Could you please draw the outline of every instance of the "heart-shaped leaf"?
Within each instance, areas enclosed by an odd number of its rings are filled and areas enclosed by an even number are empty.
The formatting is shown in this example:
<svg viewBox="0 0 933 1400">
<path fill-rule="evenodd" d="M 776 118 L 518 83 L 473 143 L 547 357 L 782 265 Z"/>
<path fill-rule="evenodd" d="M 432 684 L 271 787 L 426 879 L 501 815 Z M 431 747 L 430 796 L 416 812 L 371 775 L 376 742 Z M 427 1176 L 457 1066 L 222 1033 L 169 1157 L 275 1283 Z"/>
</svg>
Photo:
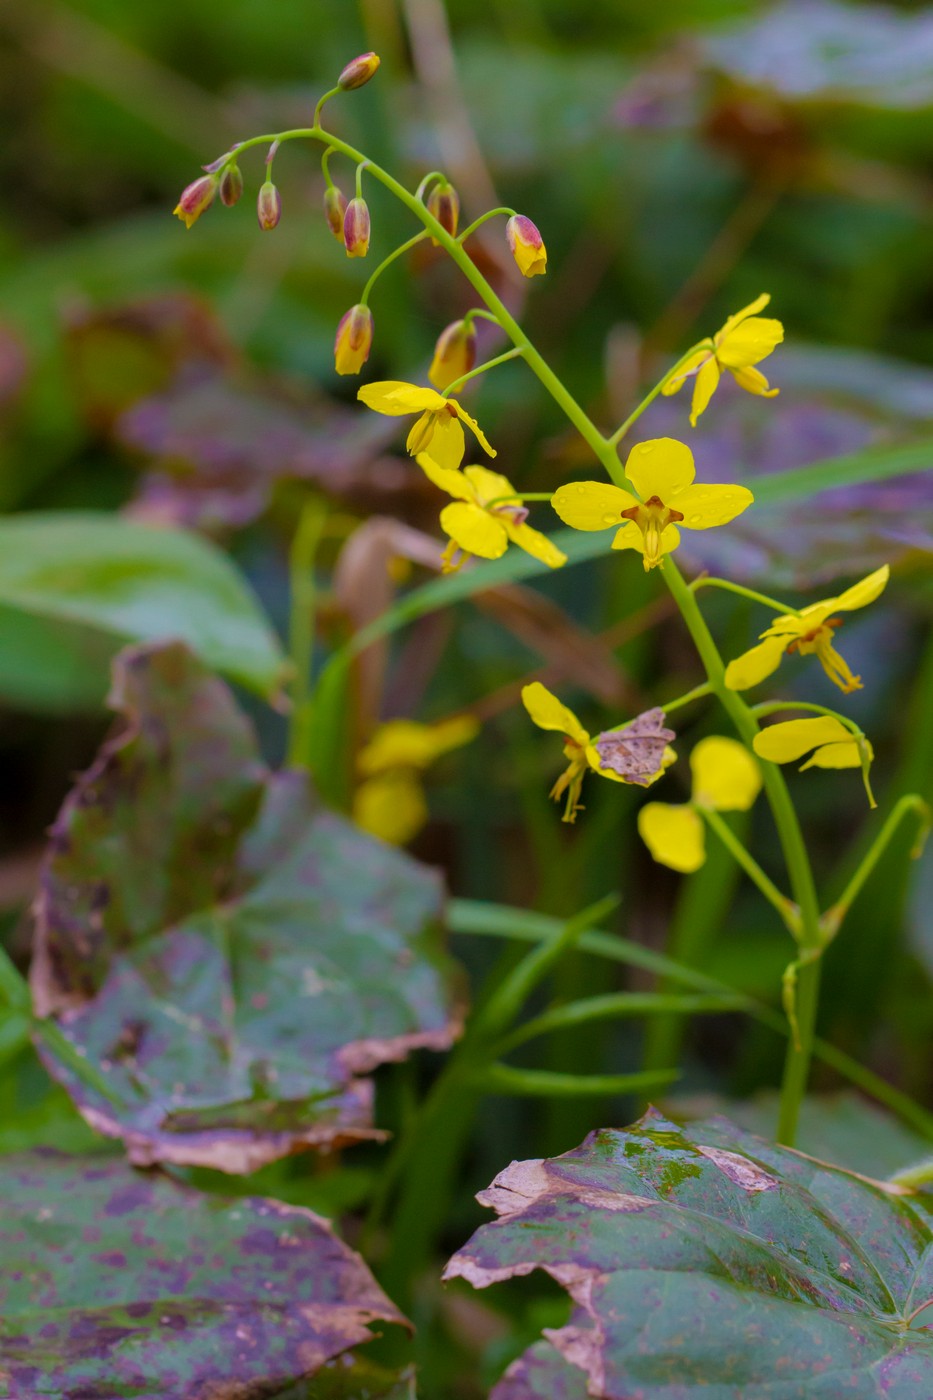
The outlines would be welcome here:
<svg viewBox="0 0 933 1400">
<path fill-rule="evenodd" d="M 816 1400 L 846 1397 L 910 1400 L 933 1394 L 933 1332 L 924 1326 L 923 1304 L 933 1299 L 933 1202 L 775 1146 L 717 1119 L 683 1130 L 652 1110 L 630 1130 L 594 1132 L 580 1148 L 554 1159 L 512 1163 L 478 1199 L 498 1211 L 500 1220 L 482 1227 L 448 1265 L 446 1278 L 461 1276 L 478 1288 L 540 1268 L 562 1283 L 578 1306 L 568 1326 L 546 1334 L 554 1356 L 539 1343 L 513 1366 L 493 1393 L 493 1400 L 583 1400 L 584 1395 L 610 1400 Z M 567 1364 L 581 1371 L 587 1385 L 574 1391 Z"/>
<path fill-rule="evenodd" d="M 90 512 L 52 512 L 17 515 L 0 521 L 0 634 L 9 646 L 21 646 L 31 664 L 30 633 L 5 620 L 19 615 L 38 622 L 40 653 L 53 649 L 63 637 L 71 665 L 81 659 L 95 663 L 101 695 L 105 689 L 106 659 L 125 643 L 170 638 L 182 639 L 211 666 L 258 693 L 271 697 L 280 691 L 285 664 L 280 646 L 251 589 L 228 558 L 212 544 L 183 530 L 151 527 L 110 514 Z M 0 671 L 0 688 L 15 664 L 9 653 Z M 20 700 L 22 687 L 14 677 L 4 690 Z M 76 693 L 82 701 L 89 686 L 86 677 Z M 97 635 L 89 641 L 81 639 L 89 630 Z M 43 672 L 55 671 L 46 661 Z"/>
<path fill-rule="evenodd" d="M 300 1148 L 371 1135 L 371 1082 L 359 1076 L 420 1046 L 445 1048 L 458 1030 L 451 990 L 454 971 L 438 939 L 441 885 L 436 874 L 319 806 L 299 772 L 270 775 L 259 760 L 254 734 L 227 688 L 178 643 L 127 650 L 117 659 L 112 703 L 123 719 L 61 809 L 41 878 L 32 984 L 38 1014 L 57 1017 L 61 1037 L 39 1036 L 40 1052 L 93 1127 L 124 1140 L 133 1162 L 164 1160 L 244 1172 Z"/>
<path fill-rule="evenodd" d="M 0 1391 L 12 1397 L 97 1398 L 173 1396 L 174 1400 L 239 1400 L 273 1393 L 316 1372 L 349 1348 L 369 1340 L 372 1320 L 404 1324 L 404 1318 L 379 1288 L 362 1259 L 335 1237 L 327 1221 L 311 1212 L 269 1199 L 210 1197 L 155 1174 L 133 1172 L 124 1162 L 70 1157 L 43 1150 L 5 1158 L 0 1207 Z M 344 1393 L 324 1387 L 321 1395 Z"/>
</svg>

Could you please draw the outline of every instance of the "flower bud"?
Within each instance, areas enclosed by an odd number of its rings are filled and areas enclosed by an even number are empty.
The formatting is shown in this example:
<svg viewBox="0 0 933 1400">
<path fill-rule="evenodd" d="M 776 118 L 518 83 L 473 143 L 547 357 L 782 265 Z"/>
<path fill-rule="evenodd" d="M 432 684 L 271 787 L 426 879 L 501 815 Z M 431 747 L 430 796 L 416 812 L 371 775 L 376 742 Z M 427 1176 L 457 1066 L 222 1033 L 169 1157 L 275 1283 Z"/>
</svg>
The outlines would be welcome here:
<svg viewBox="0 0 933 1400">
<path fill-rule="evenodd" d="M 516 263 L 523 276 L 528 277 L 544 274 L 546 270 L 547 254 L 540 232 L 532 221 L 523 215 L 514 215 L 509 219 L 506 230 L 509 246 Z"/>
<path fill-rule="evenodd" d="M 337 86 L 343 90 L 351 90 L 366 85 L 375 74 L 380 64 L 380 57 L 373 52 L 367 52 L 360 55 L 346 65 L 339 76 Z"/>
<path fill-rule="evenodd" d="M 454 187 L 444 179 L 432 187 L 426 202 L 426 207 L 451 237 L 455 237 L 459 220 L 460 204 L 459 197 Z M 437 247 L 437 240 L 431 240 Z"/>
<path fill-rule="evenodd" d="M 173 213 L 183 221 L 188 229 L 213 202 L 218 186 L 218 175 L 211 173 L 200 177 L 187 186 L 182 193 Z"/>
<path fill-rule="evenodd" d="M 257 213 L 259 225 L 262 230 L 272 230 L 278 225 L 281 215 L 281 197 L 277 187 L 267 179 L 260 188 L 257 203 Z"/>
<path fill-rule="evenodd" d="M 370 216 L 367 204 L 361 197 L 356 197 L 349 202 L 346 209 L 343 225 L 343 237 L 347 255 L 351 257 L 365 257 L 368 251 L 371 229 Z"/>
<path fill-rule="evenodd" d="M 473 368 L 476 360 L 476 335 L 472 321 L 458 320 L 446 327 L 438 338 L 428 376 L 430 381 L 439 391 L 443 391 L 452 383 Z"/>
<path fill-rule="evenodd" d="M 368 359 L 373 339 L 373 318 L 368 306 L 357 304 L 344 314 L 338 326 L 335 342 L 335 364 L 336 372 L 341 375 L 357 374 Z"/>
<path fill-rule="evenodd" d="M 330 185 L 325 189 L 324 200 L 324 210 L 327 223 L 334 237 L 339 241 L 343 241 L 344 222 L 347 206 L 347 201 L 343 193 L 338 187 Z"/>
<path fill-rule="evenodd" d="M 226 167 L 220 181 L 219 192 L 222 203 L 227 207 L 231 207 L 237 203 L 242 195 L 244 184 L 242 174 L 238 166 L 235 163 Z"/>
</svg>

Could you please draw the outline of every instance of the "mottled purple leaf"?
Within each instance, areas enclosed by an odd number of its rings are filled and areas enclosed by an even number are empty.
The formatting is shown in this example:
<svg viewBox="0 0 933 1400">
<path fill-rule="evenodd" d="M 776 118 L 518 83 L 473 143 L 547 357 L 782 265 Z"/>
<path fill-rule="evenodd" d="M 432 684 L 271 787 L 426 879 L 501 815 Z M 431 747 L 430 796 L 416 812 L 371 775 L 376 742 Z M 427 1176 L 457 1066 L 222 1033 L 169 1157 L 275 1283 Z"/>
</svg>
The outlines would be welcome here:
<svg viewBox="0 0 933 1400">
<path fill-rule="evenodd" d="M 658 707 L 641 714 L 620 729 L 599 734 L 593 744 L 599 753 L 601 765 L 617 773 L 627 781 L 646 787 L 660 771 L 665 750 L 677 737 L 673 731 L 664 727 L 664 711 Z"/>
<path fill-rule="evenodd" d="M 372 1136 L 370 1070 L 419 1046 L 444 1049 L 456 1034 L 458 1015 L 452 1004 L 453 969 L 438 938 L 441 886 L 436 874 L 319 806 L 301 772 L 270 774 L 260 762 L 252 729 L 227 688 L 177 642 L 127 650 L 117 660 L 111 702 L 122 718 L 56 819 L 41 878 L 32 984 L 38 1014 L 55 1018 L 80 1060 L 56 1052 L 40 1034 L 39 1051 L 94 1128 L 123 1139 L 133 1162 L 172 1161 L 243 1172 L 298 1149 Z"/>
<path fill-rule="evenodd" d="M 531 1347 L 509 1367 L 494 1391 L 495 1400 L 589 1400 L 586 1373 L 571 1363 L 548 1341 L 541 1341 Z"/>
<path fill-rule="evenodd" d="M 405 1323 L 401 1315 L 377 1285 L 361 1258 L 335 1237 L 327 1221 L 307 1210 L 260 1197 L 229 1199 L 203 1195 L 157 1174 L 135 1172 L 124 1163 L 38 1151 L 4 1159 L 4 1181 L 0 1204 L 0 1393 L 18 1400 L 42 1396 L 65 1400 L 97 1400 L 130 1396 L 144 1400 L 258 1400 L 314 1373 L 351 1347 L 370 1339 L 370 1322 Z M 327 1386 L 315 1395 L 339 1397 L 342 1391 Z M 375 1391 L 374 1396 L 392 1397 L 392 1390 Z"/>
<path fill-rule="evenodd" d="M 512 1163 L 478 1199 L 501 1217 L 481 1228 L 448 1265 L 446 1278 L 462 1277 L 479 1288 L 541 1268 L 565 1287 L 577 1306 L 568 1326 L 546 1332 L 549 1343 L 586 1378 L 588 1395 L 608 1400 L 825 1400 L 847 1397 L 916 1400 L 933 1393 L 933 1334 L 917 1309 L 933 1295 L 933 1204 L 930 1199 L 891 1188 L 753 1137 L 721 1119 L 681 1129 L 652 1110 L 628 1131 L 596 1131 L 577 1149 L 557 1158 Z M 515 1365 L 494 1391 L 492 1400 L 536 1400 L 540 1397 L 577 1397 L 540 1344 Z"/>
</svg>

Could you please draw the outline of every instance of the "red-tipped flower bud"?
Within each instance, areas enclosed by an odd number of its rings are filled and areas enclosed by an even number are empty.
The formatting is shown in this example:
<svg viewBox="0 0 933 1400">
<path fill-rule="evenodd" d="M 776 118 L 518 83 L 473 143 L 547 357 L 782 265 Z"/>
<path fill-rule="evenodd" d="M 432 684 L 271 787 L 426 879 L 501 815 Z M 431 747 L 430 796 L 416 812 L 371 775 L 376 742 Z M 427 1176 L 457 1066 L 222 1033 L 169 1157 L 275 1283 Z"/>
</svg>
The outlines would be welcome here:
<svg viewBox="0 0 933 1400">
<path fill-rule="evenodd" d="M 345 66 L 338 79 L 338 86 L 343 90 L 351 90 L 365 85 L 375 74 L 380 64 L 380 57 L 373 52 L 367 52 L 358 56 Z"/>
<path fill-rule="evenodd" d="M 454 187 L 447 180 L 443 180 L 433 186 L 426 201 L 426 207 L 451 237 L 455 237 L 459 221 L 460 205 L 459 197 Z M 437 247 L 437 240 L 431 240 Z"/>
<path fill-rule="evenodd" d="M 327 223 L 336 240 L 343 241 L 344 231 L 344 222 L 347 206 L 347 201 L 343 193 L 338 187 L 331 185 L 325 190 L 324 199 L 324 210 Z"/>
<path fill-rule="evenodd" d="M 528 277 L 544 274 L 546 270 L 547 254 L 540 232 L 532 221 L 523 215 L 514 215 L 509 219 L 506 230 L 509 246 L 516 263 L 523 276 Z"/>
<path fill-rule="evenodd" d="M 267 179 L 260 188 L 257 203 L 257 213 L 259 225 L 262 230 L 272 230 L 278 225 L 281 215 L 281 197 L 277 187 Z"/>
<path fill-rule="evenodd" d="M 235 163 L 225 168 L 220 180 L 219 192 L 222 203 L 230 208 L 238 202 L 243 192 L 244 184 L 242 174 L 239 168 Z"/>
<path fill-rule="evenodd" d="M 473 368 L 476 360 L 476 335 L 472 321 L 459 320 L 448 325 L 438 338 L 428 376 L 431 382 L 438 390 L 442 391 Z"/>
<path fill-rule="evenodd" d="M 181 195 L 173 213 L 183 221 L 188 229 L 213 202 L 218 186 L 218 175 L 211 173 L 198 178 L 186 187 Z"/>
<path fill-rule="evenodd" d="M 340 375 L 358 374 L 362 366 L 368 359 L 373 339 L 373 318 L 368 306 L 357 304 L 344 315 L 338 325 L 335 342 L 335 371 Z"/>
<path fill-rule="evenodd" d="M 361 197 L 355 197 L 347 206 L 343 223 L 343 239 L 348 257 L 364 257 L 368 252 L 371 230 L 370 216 L 367 204 Z"/>
</svg>

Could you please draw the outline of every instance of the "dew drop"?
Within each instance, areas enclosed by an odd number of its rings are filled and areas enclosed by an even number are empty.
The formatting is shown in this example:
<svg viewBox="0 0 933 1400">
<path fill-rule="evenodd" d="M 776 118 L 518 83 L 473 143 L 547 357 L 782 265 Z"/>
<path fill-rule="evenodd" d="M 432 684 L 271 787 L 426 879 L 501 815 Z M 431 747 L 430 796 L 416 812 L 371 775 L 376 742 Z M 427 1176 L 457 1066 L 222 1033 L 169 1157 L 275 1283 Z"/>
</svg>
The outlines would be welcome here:
<svg viewBox="0 0 933 1400">
<path fill-rule="evenodd" d="M 651 442 L 640 444 L 639 449 L 640 453 L 647 455 L 655 450 L 655 444 Z"/>
<path fill-rule="evenodd" d="M 703 517 L 699 515 L 692 515 L 684 523 L 690 526 L 697 526 L 702 524 Z"/>
<path fill-rule="evenodd" d="M 585 487 L 582 485 L 578 485 L 576 489 L 578 495 L 585 495 L 586 493 Z"/>
<path fill-rule="evenodd" d="M 610 514 L 606 514 L 603 518 L 605 525 L 613 525 L 617 523 L 617 516 Z"/>
</svg>

